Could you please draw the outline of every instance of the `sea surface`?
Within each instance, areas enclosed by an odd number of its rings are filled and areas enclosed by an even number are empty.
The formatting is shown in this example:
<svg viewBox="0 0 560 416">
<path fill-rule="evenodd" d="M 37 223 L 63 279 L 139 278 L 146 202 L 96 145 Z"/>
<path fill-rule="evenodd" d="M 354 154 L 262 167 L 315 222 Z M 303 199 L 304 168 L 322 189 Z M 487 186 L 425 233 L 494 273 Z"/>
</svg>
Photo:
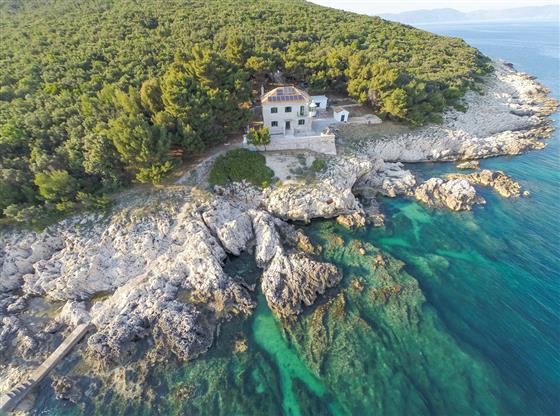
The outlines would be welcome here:
<svg viewBox="0 0 560 416">
<path fill-rule="evenodd" d="M 305 228 L 314 243 L 322 247 L 321 257 L 338 265 L 344 272 L 343 282 L 295 322 L 280 324 L 268 309 L 261 294 L 256 314 L 246 320 L 238 319 L 223 325 L 215 346 L 203 358 L 184 364 L 169 359 L 149 371 L 141 400 L 127 399 L 117 393 L 91 385 L 88 404 L 77 405 L 53 399 L 52 394 L 40 393 L 37 408 L 38 414 L 165 415 L 327 415 L 332 414 L 435 415 L 560 415 L 560 139 L 557 131 L 545 150 L 511 158 L 498 158 L 482 161 L 481 167 L 506 171 L 532 193 L 528 198 L 504 199 L 490 191 L 481 190 L 488 203 L 464 214 L 430 209 L 408 199 L 385 199 L 380 202 L 386 217 L 386 227 L 347 231 L 331 221 L 318 221 Z M 559 98 L 559 27 L 555 23 L 507 24 L 431 25 L 424 28 L 440 34 L 461 37 L 487 55 L 511 61 L 518 69 L 533 74 Z M 228 272 L 256 282 L 259 273 L 249 255 L 229 261 Z M 455 170 L 453 164 L 444 163 L 408 166 L 424 178 Z M 134 385 L 134 377 L 122 384 Z"/>
</svg>

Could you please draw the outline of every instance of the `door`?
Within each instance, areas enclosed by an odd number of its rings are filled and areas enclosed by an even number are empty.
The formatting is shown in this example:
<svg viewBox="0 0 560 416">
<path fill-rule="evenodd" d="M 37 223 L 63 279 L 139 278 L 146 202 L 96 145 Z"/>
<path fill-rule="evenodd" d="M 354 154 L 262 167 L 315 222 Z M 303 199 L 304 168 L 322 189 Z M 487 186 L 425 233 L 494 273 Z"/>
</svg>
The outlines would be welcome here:
<svg viewBox="0 0 560 416">
<path fill-rule="evenodd" d="M 289 121 L 285 121 L 285 129 L 286 131 L 291 130 L 291 122 Z"/>
<path fill-rule="evenodd" d="M 341 122 L 344 122 L 345 120 L 345 116 L 343 113 L 341 116 Z"/>
</svg>

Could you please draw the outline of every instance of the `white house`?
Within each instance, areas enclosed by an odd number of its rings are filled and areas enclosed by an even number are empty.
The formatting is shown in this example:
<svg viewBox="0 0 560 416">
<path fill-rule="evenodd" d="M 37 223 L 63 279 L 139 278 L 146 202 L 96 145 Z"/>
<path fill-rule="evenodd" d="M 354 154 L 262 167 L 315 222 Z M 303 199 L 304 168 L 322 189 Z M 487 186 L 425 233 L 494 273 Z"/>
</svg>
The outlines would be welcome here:
<svg viewBox="0 0 560 416">
<path fill-rule="evenodd" d="M 244 139 L 244 146 L 256 150 L 272 151 L 291 150 L 312 150 L 316 152 L 336 155 L 336 138 L 331 126 L 338 122 L 344 122 L 348 120 L 349 112 L 342 108 L 335 107 L 332 115 L 327 112 L 328 100 L 327 96 L 311 96 L 304 90 L 292 85 L 284 85 L 265 93 L 263 88 L 261 99 L 263 126 L 269 129 L 271 136 L 270 143 L 263 147 L 249 143 Z"/>
<path fill-rule="evenodd" d="M 333 110 L 334 120 L 337 122 L 347 122 L 349 118 L 349 111 L 341 107 L 334 107 Z"/>
<path fill-rule="evenodd" d="M 280 134 L 287 136 L 293 136 L 297 134 L 311 134 L 312 130 L 312 119 L 316 113 L 312 104 L 312 100 L 308 93 L 294 86 L 283 86 L 274 89 L 265 94 L 261 97 L 262 111 L 264 126 L 270 130 L 271 135 Z"/>
</svg>

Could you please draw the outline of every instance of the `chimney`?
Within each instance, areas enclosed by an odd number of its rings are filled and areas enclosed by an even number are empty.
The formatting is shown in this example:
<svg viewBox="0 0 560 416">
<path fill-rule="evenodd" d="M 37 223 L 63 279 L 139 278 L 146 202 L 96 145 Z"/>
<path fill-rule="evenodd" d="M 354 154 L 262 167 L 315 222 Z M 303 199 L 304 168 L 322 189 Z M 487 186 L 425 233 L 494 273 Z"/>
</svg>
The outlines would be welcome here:
<svg viewBox="0 0 560 416">
<path fill-rule="evenodd" d="M 261 83 L 261 97 L 265 94 L 265 90 L 263 85 Z"/>
</svg>

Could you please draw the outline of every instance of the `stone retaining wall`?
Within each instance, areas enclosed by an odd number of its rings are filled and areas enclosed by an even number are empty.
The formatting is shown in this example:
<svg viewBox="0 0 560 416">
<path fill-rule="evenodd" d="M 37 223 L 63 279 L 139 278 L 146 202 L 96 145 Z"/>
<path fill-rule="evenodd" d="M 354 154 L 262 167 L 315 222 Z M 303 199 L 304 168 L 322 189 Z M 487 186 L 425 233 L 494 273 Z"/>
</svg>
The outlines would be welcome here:
<svg viewBox="0 0 560 416">
<path fill-rule="evenodd" d="M 271 142 L 266 147 L 250 145 L 244 143 L 243 146 L 251 150 L 265 151 L 294 150 L 310 150 L 319 153 L 331 155 L 335 155 L 337 154 L 334 134 L 330 135 L 309 136 L 299 137 L 279 137 L 271 136 Z"/>
</svg>

